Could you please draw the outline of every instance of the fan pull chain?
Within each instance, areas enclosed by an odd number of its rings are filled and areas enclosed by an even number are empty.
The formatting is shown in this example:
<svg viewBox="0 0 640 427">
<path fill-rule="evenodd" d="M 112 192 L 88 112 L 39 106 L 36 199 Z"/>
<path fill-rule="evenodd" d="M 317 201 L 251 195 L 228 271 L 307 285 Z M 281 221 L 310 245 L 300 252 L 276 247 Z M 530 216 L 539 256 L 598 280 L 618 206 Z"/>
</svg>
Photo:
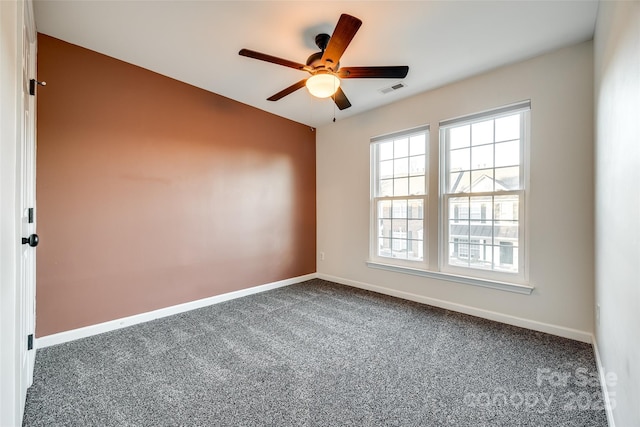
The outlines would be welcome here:
<svg viewBox="0 0 640 427">
<path fill-rule="evenodd" d="M 335 86 L 335 79 L 333 83 L 334 85 L 334 93 L 332 99 L 333 97 L 333 123 L 337 122 L 336 121 L 336 93 L 337 89 Z"/>
</svg>

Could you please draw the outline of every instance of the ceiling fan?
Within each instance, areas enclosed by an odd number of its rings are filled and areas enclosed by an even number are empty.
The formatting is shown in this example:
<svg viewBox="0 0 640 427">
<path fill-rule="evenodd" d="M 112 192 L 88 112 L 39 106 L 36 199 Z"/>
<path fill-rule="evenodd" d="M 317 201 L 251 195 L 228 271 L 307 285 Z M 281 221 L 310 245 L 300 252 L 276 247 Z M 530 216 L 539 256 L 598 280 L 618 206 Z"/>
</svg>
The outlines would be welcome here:
<svg viewBox="0 0 640 427">
<path fill-rule="evenodd" d="M 355 78 L 403 78 L 408 74 L 409 66 L 385 66 L 341 67 L 339 62 L 344 52 L 362 24 L 360 19 L 346 14 L 342 14 L 332 35 L 324 34 L 318 34 L 315 38 L 315 43 L 322 50 L 309 56 L 305 64 L 298 63 L 247 49 L 240 50 L 239 55 L 248 57 L 304 71 L 312 75 L 290 86 L 268 98 L 269 101 L 276 101 L 305 86 L 312 95 L 321 98 L 331 97 L 340 110 L 346 109 L 352 105 L 340 87 L 340 79 Z"/>
</svg>

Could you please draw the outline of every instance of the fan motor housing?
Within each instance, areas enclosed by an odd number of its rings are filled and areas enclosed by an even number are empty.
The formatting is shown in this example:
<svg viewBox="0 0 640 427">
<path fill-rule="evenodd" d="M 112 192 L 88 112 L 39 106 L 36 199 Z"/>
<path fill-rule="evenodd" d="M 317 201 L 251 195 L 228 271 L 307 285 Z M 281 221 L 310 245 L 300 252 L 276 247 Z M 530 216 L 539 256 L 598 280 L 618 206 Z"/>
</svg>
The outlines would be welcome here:
<svg viewBox="0 0 640 427">
<path fill-rule="evenodd" d="M 316 52 L 309 56 L 305 64 L 315 69 L 322 66 L 321 59 L 323 55 L 323 52 Z"/>
<path fill-rule="evenodd" d="M 339 63 L 334 65 L 334 67 L 332 63 L 323 64 L 321 61 L 322 57 L 331 37 L 331 36 L 325 33 L 320 33 L 315 38 L 315 44 L 322 50 L 319 52 L 317 52 L 311 55 L 307 58 L 306 65 L 311 67 L 315 70 L 316 69 L 326 69 L 330 71 L 336 72 L 339 67 Z"/>
<path fill-rule="evenodd" d="M 320 69 L 325 69 L 329 71 L 336 72 L 339 68 L 339 63 L 334 66 L 331 62 L 327 62 L 327 65 L 323 64 L 321 60 L 324 52 L 318 52 L 309 56 L 305 64 L 315 69 L 313 70 Z"/>
<path fill-rule="evenodd" d="M 331 36 L 325 33 L 320 33 L 322 34 L 318 34 L 315 38 L 315 42 L 318 47 L 319 48 L 323 51 L 325 50 L 331 37 Z"/>
</svg>

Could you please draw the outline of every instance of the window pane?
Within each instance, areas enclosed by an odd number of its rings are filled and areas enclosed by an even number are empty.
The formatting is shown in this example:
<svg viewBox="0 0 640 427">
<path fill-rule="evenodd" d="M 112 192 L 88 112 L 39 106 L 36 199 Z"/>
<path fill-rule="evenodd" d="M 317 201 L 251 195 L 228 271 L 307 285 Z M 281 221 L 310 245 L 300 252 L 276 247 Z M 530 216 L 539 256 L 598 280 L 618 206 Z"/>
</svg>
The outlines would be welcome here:
<svg viewBox="0 0 640 427">
<path fill-rule="evenodd" d="M 402 138 L 404 139 L 399 139 L 394 141 L 394 157 L 396 158 L 403 157 L 407 157 L 409 154 L 409 146 L 408 144 L 409 142 L 407 138 Z"/>
<path fill-rule="evenodd" d="M 378 195 L 383 197 L 392 196 L 393 194 L 393 179 L 389 179 L 387 180 L 381 180 Z"/>
<path fill-rule="evenodd" d="M 388 238 L 378 239 L 379 246 L 378 247 L 378 256 L 386 257 L 390 257 L 392 256 L 391 247 L 391 239 Z"/>
<path fill-rule="evenodd" d="M 463 170 L 470 170 L 470 149 L 460 149 L 456 150 L 452 150 L 449 155 L 449 171 L 453 172 Z"/>
<path fill-rule="evenodd" d="M 471 262 L 477 263 L 480 259 L 480 248 L 479 241 L 476 239 L 471 238 L 470 242 L 471 242 L 469 246 L 469 258 Z"/>
<path fill-rule="evenodd" d="M 408 251 L 407 256 L 409 260 L 419 261 L 423 261 L 423 250 L 424 244 L 423 240 L 408 240 Z"/>
<path fill-rule="evenodd" d="M 391 201 L 389 200 L 384 200 L 382 201 L 378 201 L 378 218 L 391 218 Z"/>
<path fill-rule="evenodd" d="M 379 224 L 378 237 L 384 237 L 388 238 L 391 237 L 391 220 L 387 219 L 381 219 L 383 220 L 379 220 Z"/>
<path fill-rule="evenodd" d="M 490 270 L 492 269 L 492 265 L 491 261 L 488 261 L 482 258 L 481 259 L 482 249 L 482 245 L 476 245 L 472 244 L 470 247 L 470 256 L 469 263 L 470 267 L 478 269 Z"/>
<path fill-rule="evenodd" d="M 471 192 L 490 192 L 494 191 L 493 169 L 485 169 L 481 170 L 476 170 L 472 171 L 472 177 L 471 175 L 472 185 Z"/>
<path fill-rule="evenodd" d="M 392 218 L 407 218 L 407 200 L 393 200 L 392 203 Z"/>
<path fill-rule="evenodd" d="M 501 118 L 495 120 L 495 141 L 497 142 L 518 139 L 520 138 L 520 113 L 514 115 Z"/>
<path fill-rule="evenodd" d="M 394 196 L 404 196 L 408 195 L 408 178 L 398 178 L 394 179 Z"/>
<path fill-rule="evenodd" d="M 449 211 L 449 218 L 458 220 L 461 219 L 469 219 L 469 197 L 450 197 L 449 200 L 448 213 Z"/>
<path fill-rule="evenodd" d="M 472 169 L 480 169 L 493 167 L 493 145 L 483 145 L 485 146 L 473 147 L 471 154 L 471 163 Z"/>
<path fill-rule="evenodd" d="M 517 242 L 519 235 L 519 227 L 517 221 L 497 221 L 495 227 L 494 232 L 495 240 L 506 240 L 504 239 L 512 240 Z"/>
<path fill-rule="evenodd" d="M 407 224 L 408 230 L 408 239 L 423 240 L 423 220 L 408 220 Z"/>
<path fill-rule="evenodd" d="M 409 180 L 409 194 L 412 195 L 421 195 L 425 194 L 425 177 L 423 176 L 419 176 L 417 177 L 411 177 Z"/>
<path fill-rule="evenodd" d="M 394 258 L 403 259 L 407 259 L 407 241 L 403 239 L 392 239 L 392 257 Z"/>
<path fill-rule="evenodd" d="M 393 141 L 389 141 L 387 142 L 380 143 L 378 144 L 379 156 L 379 160 L 385 160 L 392 159 L 393 157 Z"/>
<path fill-rule="evenodd" d="M 454 172 L 449 175 L 449 193 L 465 193 L 470 191 L 471 182 L 470 184 L 471 174 L 468 170 L 464 172 Z"/>
<path fill-rule="evenodd" d="M 495 196 L 494 201 L 494 217 L 496 221 L 515 221 L 519 220 L 518 215 L 519 195 L 507 195 L 505 196 Z"/>
<path fill-rule="evenodd" d="M 471 220 L 469 223 L 469 235 L 471 240 L 475 240 L 479 241 L 483 240 L 487 240 L 489 244 L 491 244 L 493 233 L 493 227 L 491 223 L 483 223 L 480 221 L 475 220 Z"/>
<path fill-rule="evenodd" d="M 489 240 L 480 240 L 478 246 L 478 253 L 479 257 L 474 267 L 479 268 L 490 270 L 493 269 L 493 246 L 491 245 Z"/>
<path fill-rule="evenodd" d="M 481 196 L 479 197 L 474 197 L 470 198 L 470 207 L 472 214 L 472 219 L 480 220 L 484 222 L 491 221 L 493 212 L 492 205 L 492 196 Z"/>
<path fill-rule="evenodd" d="M 518 140 L 508 142 L 495 144 L 495 167 L 506 166 L 512 166 L 520 164 L 520 141 Z"/>
<path fill-rule="evenodd" d="M 459 240 L 459 238 L 467 238 L 468 235 L 466 231 L 467 229 L 467 225 L 466 221 L 449 220 L 448 227 L 448 238 L 451 242 L 451 240 Z"/>
<path fill-rule="evenodd" d="M 405 157 L 406 158 L 396 159 L 393 161 L 394 167 L 393 165 L 394 170 L 393 173 L 394 177 L 398 178 L 399 177 L 404 177 L 408 176 L 409 166 L 409 159 Z"/>
<path fill-rule="evenodd" d="M 468 147 L 470 144 L 470 128 L 469 124 L 464 126 L 461 126 L 448 129 L 449 137 L 449 145 L 448 149 L 452 150 L 458 148 Z"/>
<path fill-rule="evenodd" d="M 413 156 L 409 158 L 409 169 L 410 175 L 425 175 L 425 155 L 419 155 L 417 156 Z"/>
<path fill-rule="evenodd" d="M 456 240 L 464 239 L 464 241 L 467 241 L 469 234 L 468 235 L 469 230 L 469 226 L 467 220 L 463 221 L 449 220 L 449 240 Z"/>
<path fill-rule="evenodd" d="M 407 220 L 397 219 L 392 219 L 391 230 L 391 237 L 394 241 L 392 244 L 394 251 L 398 251 L 406 248 L 407 228 Z M 404 241 L 404 246 L 400 247 L 400 241 Z"/>
<path fill-rule="evenodd" d="M 468 266 L 469 264 L 468 260 L 469 256 L 469 243 L 453 243 L 449 243 L 449 264 L 459 266 Z"/>
<path fill-rule="evenodd" d="M 423 219 L 424 215 L 423 200 L 412 199 L 408 201 L 408 218 L 417 219 Z"/>
<path fill-rule="evenodd" d="M 489 121 L 480 122 L 472 124 L 472 145 L 488 144 L 493 143 L 493 120 L 487 120 Z"/>
<path fill-rule="evenodd" d="M 516 272 L 518 267 L 517 265 L 518 255 L 518 249 L 512 242 L 506 241 L 501 241 L 499 245 L 494 249 L 494 255 L 497 255 L 496 262 L 496 267 L 503 271 L 507 271 Z"/>
<path fill-rule="evenodd" d="M 426 142 L 426 136 L 423 132 L 422 134 L 411 136 L 410 141 L 410 149 L 409 154 L 412 156 L 416 155 L 425 154 Z"/>
<path fill-rule="evenodd" d="M 387 160 L 389 161 L 384 161 L 380 162 L 379 167 L 379 177 L 380 179 L 384 179 L 391 178 L 393 175 L 393 160 Z"/>
<path fill-rule="evenodd" d="M 495 171 L 496 187 L 496 191 L 516 190 L 520 188 L 520 167 L 507 167 L 505 168 L 496 168 Z"/>
</svg>

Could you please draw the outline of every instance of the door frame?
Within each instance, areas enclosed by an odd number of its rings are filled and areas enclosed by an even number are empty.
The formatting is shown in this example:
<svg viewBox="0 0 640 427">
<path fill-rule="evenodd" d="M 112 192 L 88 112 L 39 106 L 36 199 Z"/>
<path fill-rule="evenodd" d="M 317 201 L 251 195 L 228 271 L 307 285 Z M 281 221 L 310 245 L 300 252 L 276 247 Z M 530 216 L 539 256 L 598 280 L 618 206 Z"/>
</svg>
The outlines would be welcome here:
<svg viewBox="0 0 640 427">
<path fill-rule="evenodd" d="M 36 54 L 37 34 L 35 28 L 32 0 L 25 0 L 24 5 L 24 12 L 22 51 L 22 132 L 21 185 L 21 237 L 27 237 L 36 233 L 37 220 L 36 195 L 36 106 L 35 85 L 30 84 L 32 79 L 37 80 L 36 69 Z M 22 243 L 22 256 L 21 275 L 19 279 L 20 286 L 21 312 L 18 318 L 21 323 L 18 328 L 22 330 L 22 337 L 31 336 L 29 349 L 25 350 L 26 346 L 20 346 L 21 357 L 22 387 L 21 393 L 26 399 L 26 389 L 32 385 L 35 359 L 35 304 L 36 262 L 36 248 Z"/>
<path fill-rule="evenodd" d="M 20 275 L 22 247 L 21 241 L 22 235 L 21 219 L 22 177 L 21 178 L 23 138 L 23 83 L 22 66 L 23 44 L 23 27 L 25 23 L 35 32 L 31 0 L 17 0 L 15 1 L 0 1 L 0 36 L 3 41 L 0 48 L 0 246 L 0 425 L 21 425 L 24 407 L 24 397 L 20 391 L 25 390 L 24 381 L 25 376 L 20 371 L 20 349 L 26 346 L 26 336 L 22 336 L 19 325 L 23 309 L 20 298 Z"/>
</svg>

